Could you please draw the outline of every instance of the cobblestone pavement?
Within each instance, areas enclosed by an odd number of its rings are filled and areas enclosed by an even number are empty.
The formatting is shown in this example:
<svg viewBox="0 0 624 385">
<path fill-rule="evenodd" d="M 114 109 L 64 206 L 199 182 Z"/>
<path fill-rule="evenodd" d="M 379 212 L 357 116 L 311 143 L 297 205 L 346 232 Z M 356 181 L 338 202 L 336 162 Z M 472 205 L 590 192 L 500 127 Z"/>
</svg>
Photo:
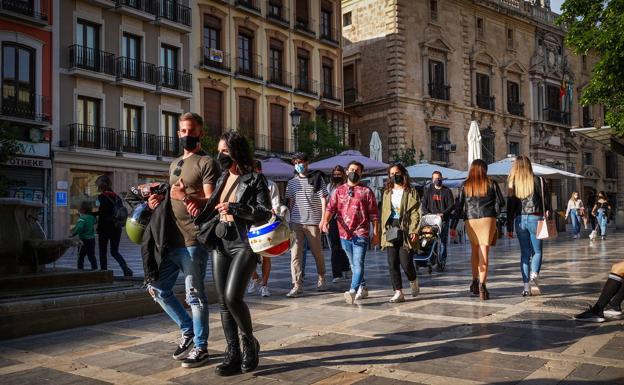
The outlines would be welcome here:
<svg viewBox="0 0 624 385">
<path fill-rule="evenodd" d="M 342 293 L 348 286 L 345 282 L 334 285 L 328 293 L 315 292 L 315 268 L 312 257 L 308 259 L 305 297 L 296 299 L 284 298 L 290 283 L 289 258 L 275 258 L 270 282 L 272 297 L 248 296 L 257 337 L 263 346 L 260 367 L 253 373 L 227 378 L 216 378 L 213 367 L 223 359 L 224 339 L 216 306 L 211 307 L 209 344 L 211 359 L 208 366 L 185 370 L 170 357 L 179 334 L 171 321 L 163 315 L 131 319 L 7 341 L 0 342 L 0 384 L 178 384 L 405 384 L 409 383 L 466 385 L 471 384 L 624 384 L 624 321 L 613 321 L 598 325 L 576 323 L 571 317 L 596 299 L 612 263 L 622 259 L 624 234 L 591 244 L 588 239 L 572 240 L 565 236 L 560 241 L 547 243 L 541 279 L 543 296 L 522 298 L 517 240 L 503 240 L 492 250 L 489 286 L 493 300 L 483 302 L 469 295 L 470 271 L 468 252 L 462 244 L 452 247 L 447 271 L 430 275 L 421 268 L 421 294 L 400 304 L 388 304 L 391 293 L 385 253 L 369 253 L 366 263 L 366 279 L 371 290 L 369 298 L 350 306 L 344 303 Z"/>
</svg>

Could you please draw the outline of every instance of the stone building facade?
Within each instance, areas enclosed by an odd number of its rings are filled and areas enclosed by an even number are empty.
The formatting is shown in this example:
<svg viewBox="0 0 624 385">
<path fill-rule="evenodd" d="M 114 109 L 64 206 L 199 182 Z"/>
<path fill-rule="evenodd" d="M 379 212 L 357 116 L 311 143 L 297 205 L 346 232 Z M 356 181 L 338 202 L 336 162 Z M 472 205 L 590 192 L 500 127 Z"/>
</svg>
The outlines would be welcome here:
<svg viewBox="0 0 624 385">
<path fill-rule="evenodd" d="M 604 123 L 602 106 L 581 107 L 579 103 L 580 93 L 589 79 L 594 58 L 574 56 L 563 44 L 565 32 L 554 24 L 556 14 L 550 11 L 549 5 L 515 0 L 344 0 L 342 4 L 344 49 L 345 108 L 351 115 L 351 127 L 357 134 L 362 152 L 367 154 L 372 131 L 378 131 L 384 141 L 384 161 L 391 161 L 397 153 L 413 148 L 426 160 L 459 169 L 467 168 L 467 133 L 472 119 L 478 122 L 483 139 L 483 158 L 490 163 L 512 154 L 528 154 L 533 161 L 583 175 L 583 179 L 572 181 L 549 179 L 555 207 L 563 210 L 571 191 L 580 191 L 586 197 L 590 190 L 604 190 L 617 206 L 617 180 L 624 169 L 623 158 L 607 148 L 570 131 L 573 127 L 600 126 Z"/>
</svg>

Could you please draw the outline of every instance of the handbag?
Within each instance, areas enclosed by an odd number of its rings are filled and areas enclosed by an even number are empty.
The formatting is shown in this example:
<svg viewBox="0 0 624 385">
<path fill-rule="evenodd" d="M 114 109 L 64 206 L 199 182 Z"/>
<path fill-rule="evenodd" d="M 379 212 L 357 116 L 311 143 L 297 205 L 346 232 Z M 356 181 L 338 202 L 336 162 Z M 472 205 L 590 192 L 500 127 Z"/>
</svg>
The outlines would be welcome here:
<svg viewBox="0 0 624 385">
<path fill-rule="evenodd" d="M 230 231 L 230 226 L 220 220 L 220 218 L 214 207 L 211 212 L 207 217 L 211 217 L 211 219 L 199 225 L 199 228 L 197 238 L 200 243 L 206 245 L 211 245 L 215 243 L 218 238 L 226 238 Z M 238 178 L 229 189 L 223 200 L 225 202 L 227 202 L 230 196 L 234 191 L 240 180 L 240 178 Z"/>
<path fill-rule="evenodd" d="M 403 237 L 403 231 L 398 227 L 392 226 L 388 228 L 387 228 L 385 236 L 387 242 L 391 242 L 392 243 L 401 240 Z"/>
<path fill-rule="evenodd" d="M 556 227 L 555 219 L 549 219 L 546 217 L 545 200 L 544 193 L 543 178 L 540 177 L 541 190 L 543 211 L 544 215 L 545 215 L 543 219 L 538 222 L 536 238 L 541 240 L 548 239 L 555 239 L 558 234 Z"/>
</svg>

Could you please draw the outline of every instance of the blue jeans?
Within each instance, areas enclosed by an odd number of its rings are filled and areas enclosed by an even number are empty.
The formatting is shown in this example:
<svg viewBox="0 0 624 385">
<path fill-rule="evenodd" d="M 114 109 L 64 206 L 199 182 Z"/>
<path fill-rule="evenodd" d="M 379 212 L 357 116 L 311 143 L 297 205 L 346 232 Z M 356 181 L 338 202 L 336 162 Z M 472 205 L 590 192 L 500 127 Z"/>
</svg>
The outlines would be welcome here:
<svg viewBox="0 0 624 385">
<path fill-rule="evenodd" d="M 606 234 L 607 224 L 608 220 L 606 212 L 604 209 L 599 209 L 597 212 L 597 216 L 596 216 L 601 232 L 601 236 L 605 236 Z"/>
<path fill-rule="evenodd" d="M 520 244 L 521 254 L 521 270 L 523 282 L 528 283 L 530 279 L 530 272 L 539 273 L 541 268 L 542 258 L 542 253 L 543 241 L 537 238 L 537 224 L 543 218 L 533 215 L 521 215 L 515 218 L 515 229 Z M 531 266 L 529 271 L 529 261 Z"/>
<path fill-rule="evenodd" d="M 581 230 L 581 224 L 580 220 L 581 220 L 577 210 L 573 209 L 574 210 L 570 210 L 570 215 L 572 227 L 572 231 L 573 235 L 577 235 L 580 234 Z"/>
<path fill-rule="evenodd" d="M 449 230 L 449 225 L 448 221 L 443 221 L 442 224 L 440 232 L 440 259 L 444 261 L 447 259 L 448 238 Z"/>
<path fill-rule="evenodd" d="M 352 269 L 352 280 L 350 290 L 354 291 L 366 286 L 364 279 L 364 267 L 365 255 L 368 247 L 369 239 L 366 237 L 362 237 L 354 236 L 351 240 L 341 239 L 341 244 L 343 249 L 347 255 Z"/>
<path fill-rule="evenodd" d="M 148 286 L 154 291 L 154 299 L 180 328 L 184 335 L 194 333 L 194 343 L 197 348 L 207 348 L 207 343 L 209 331 L 208 302 L 204 284 L 208 255 L 208 251 L 202 246 L 190 246 L 181 248 L 176 248 L 169 251 L 159 267 L 159 279 Z M 190 305 L 192 314 L 191 318 L 180 301 L 176 297 L 173 292 L 179 272 L 183 274 L 185 278 L 186 302 Z"/>
</svg>

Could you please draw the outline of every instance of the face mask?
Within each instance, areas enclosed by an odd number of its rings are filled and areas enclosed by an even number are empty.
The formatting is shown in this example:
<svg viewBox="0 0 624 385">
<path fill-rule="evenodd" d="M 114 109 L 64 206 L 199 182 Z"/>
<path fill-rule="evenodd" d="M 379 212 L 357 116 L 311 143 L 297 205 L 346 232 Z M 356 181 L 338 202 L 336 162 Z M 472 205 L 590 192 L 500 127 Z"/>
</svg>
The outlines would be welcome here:
<svg viewBox="0 0 624 385">
<path fill-rule="evenodd" d="M 394 183 L 398 185 L 399 185 L 403 184 L 404 178 L 403 180 L 403 175 L 394 175 L 393 178 Z"/>
<path fill-rule="evenodd" d="M 360 176 L 358 173 L 354 172 L 349 172 L 347 176 L 348 176 L 349 181 L 353 182 L 351 183 L 356 183 L 360 180 Z"/>
<path fill-rule="evenodd" d="M 190 136 L 180 137 L 180 145 L 185 149 L 188 151 L 194 150 L 199 142 L 199 137 Z"/>
<path fill-rule="evenodd" d="M 232 166 L 233 162 L 233 159 L 228 155 L 221 152 L 219 152 L 217 156 L 217 161 L 218 161 L 220 165 L 222 170 L 224 170 L 228 169 Z"/>
<path fill-rule="evenodd" d="M 342 182 L 343 180 L 343 178 L 341 177 L 332 177 L 332 181 L 337 184 Z"/>
<path fill-rule="evenodd" d="M 434 182 L 435 185 L 439 187 L 442 186 L 442 180 L 440 179 L 436 179 Z"/>
<path fill-rule="evenodd" d="M 299 163 L 295 165 L 295 171 L 300 174 L 304 172 L 305 170 L 305 165 L 303 163 Z"/>
</svg>

